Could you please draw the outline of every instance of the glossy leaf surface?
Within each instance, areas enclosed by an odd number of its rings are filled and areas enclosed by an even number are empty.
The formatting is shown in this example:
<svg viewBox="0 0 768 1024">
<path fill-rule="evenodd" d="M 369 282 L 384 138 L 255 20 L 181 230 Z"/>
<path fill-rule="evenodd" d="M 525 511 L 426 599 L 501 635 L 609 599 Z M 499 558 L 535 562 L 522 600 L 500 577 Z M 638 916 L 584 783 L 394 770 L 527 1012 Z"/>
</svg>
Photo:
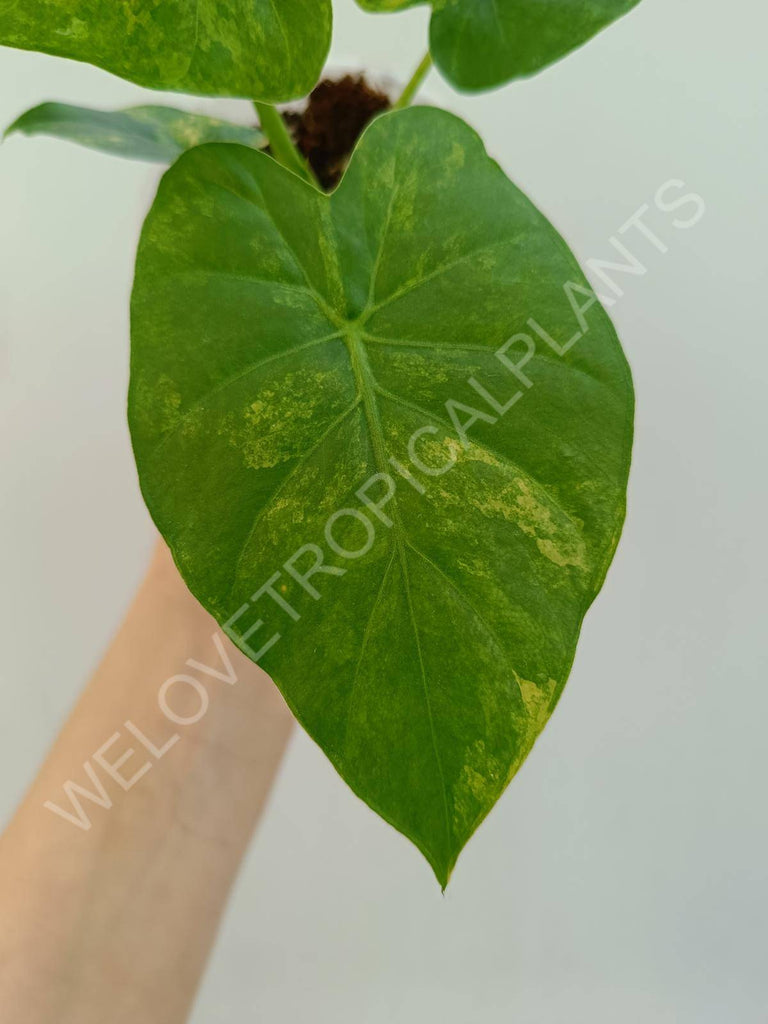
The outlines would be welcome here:
<svg viewBox="0 0 768 1024">
<path fill-rule="evenodd" d="M 434 0 L 430 32 L 430 49 L 436 65 L 450 82 L 463 91 L 477 91 L 497 87 L 513 79 L 530 75 L 551 64 L 586 42 L 601 30 L 636 6 L 639 0 Z M 357 0 L 365 8 L 375 12 L 395 11 L 416 5 L 419 0 Z"/>
<path fill-rule="evenodd" d="M 420 847 L 444 886 L 459 852 L 522 763 L 554 707 L 568 674 L 583 616 L 601 585 L 622 527 L 632 434 L 633 396 L 630 374 L 614 331 L 559 235 L 487 155 L 477 135 L 459 119 L 433 108 L 414 108 L 380 116 L 365 132 L 338 189 L 328 197 L 261 154 L 235 146 L 205 146 L 189 152 L 165 175 L 142 234 L 133 299 L 130 428 L 144 497 L 192 592 L 277 682 L 293 711 L 357 794 Z M 563 356 L 553 347 L 576 337 L 580 320 L 585 330 Z"/>
<path fill-rule="evenodd" d="M 156 0 L 0 0 L 0 44 L 89 62 L 145 87 L 210 95 L 238 96 L 274 102 L 303 96 L 316 84 L 329 48 L 331 31 L 331 2 L 325 0 Z"/>
<path fill-rule="evenodd" d="M 186 150 L 208 142 L 236 142 L 259 150 L 266 145 L 266 137 L 256 128 L 249 128 L 207 116 L 162 106 L 141 106 L 118 111 L 106 111 L 58 103 L 44 103 L 24 113 L 6 130 L 6 136 L 19 132 L 28 135 L 47 135 L 73 142 L 92 149 L 133 159 L 165 163 L 171 163 Z"/>
</svg>

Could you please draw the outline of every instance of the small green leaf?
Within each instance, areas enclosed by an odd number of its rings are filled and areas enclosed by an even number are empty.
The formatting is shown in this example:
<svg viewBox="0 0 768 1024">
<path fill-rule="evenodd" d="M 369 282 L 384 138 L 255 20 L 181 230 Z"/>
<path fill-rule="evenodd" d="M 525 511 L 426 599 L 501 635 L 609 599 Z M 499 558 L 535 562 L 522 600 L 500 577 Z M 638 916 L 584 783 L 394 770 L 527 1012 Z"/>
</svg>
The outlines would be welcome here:
<svg viewBox="0 0 768 1024">
<path fill-rule="evenodd" d="M 145 87 L 210 95 L 236 96 L 273 102 L 296 98 L 307 93 L 318 79 L 330 45 L 331 27 L 331 0 L 235 0 L 225 3 L 215 0 L 49 0 L 0 0 L 0 44 L 22 49 L 36 50 L 93 64 Z"/>
<path fill-rule="evenodd" d="M 118 111 L 105 111 L 57 103 L 44 103 L 22 114 L 5 132 L 6 137 L 17 132 L 29 135 L 48 135 L 67 140 L 102 152 L 139 160 L 170 163 L 188 149 L 209 142 L 235 142 L 258 150 L 266 145 L 266 139 L 258 129 L 241 126 L 207 116 L 161 106 L 141 106 Z"/>
<path fill-rule="evenodd" d="M 601 30 L 636 6 L 640 0 L 497 0 L 432 0 L 433 13 L 430 31 L 430 49 L 435 63 L 447 79 L 459 90 L 478 91 L 497 87 L 513 79 L 528 76 L 551 64 L 586 42 Z M 416 5 L 425 0 L 358 0 L 361 6 L 374 12 L 395 11 Z"/>
<path fill-rule="evenodd" d="M 189 152 L 165 175 L 142 233 L 133 298 L 129 420 L 143 495 L 190 588 L 240 646 L 270 672 L 295 714 L 357 794 L 420 848 L 445 886 L 458 854 L 531 750 L 566 682 L 583 616 L 601 586 L 622 527 L 632 434 L 633 396 L 630 374 L 612 326 L 559 235 L 487 155 L 476 133 L 454 116 L 425 107 L 384 114 L 365 131 L 338 190 L 325 196 L 262 154 L 235 146 L 205 146 Z M 564 356 L 554 349 L 577 337 Z"/>
</svg>

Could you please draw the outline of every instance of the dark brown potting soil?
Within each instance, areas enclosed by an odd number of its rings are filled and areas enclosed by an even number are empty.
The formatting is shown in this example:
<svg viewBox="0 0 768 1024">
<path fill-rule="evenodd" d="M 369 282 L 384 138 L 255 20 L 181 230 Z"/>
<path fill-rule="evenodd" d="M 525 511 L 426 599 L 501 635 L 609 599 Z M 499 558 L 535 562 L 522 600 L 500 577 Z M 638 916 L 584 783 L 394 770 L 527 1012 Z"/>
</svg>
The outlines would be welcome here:
<svg viewBox="0 0 768 1024">
<path fill-rule="evenodd" d="M 376 114 L 389 108 L 391 104 L 388 96 L 367 83 L 363 75 L 346 75 L 338 80 L 322 80 L 310 95 L 304 111 L 283 113 L 285 120 L 301 153 L 307 158 L 322 187 L 329 191 L 339 182 L 355 144 L 363 130 Z"/>
</svg>

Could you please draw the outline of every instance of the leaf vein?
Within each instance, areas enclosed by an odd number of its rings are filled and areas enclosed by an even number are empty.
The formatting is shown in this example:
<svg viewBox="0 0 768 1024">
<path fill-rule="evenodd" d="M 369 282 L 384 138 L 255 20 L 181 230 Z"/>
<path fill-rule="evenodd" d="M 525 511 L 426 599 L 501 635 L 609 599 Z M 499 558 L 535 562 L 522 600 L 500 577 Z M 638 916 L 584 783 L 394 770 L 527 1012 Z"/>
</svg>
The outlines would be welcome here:
<svg viewBox="0 0 768 1024">
<path fill-rule="evenodd" d="M 406 598 L 417 651 L 429 727 L 440 779 L 445 818 L 446 838 L 450 845 L 451 839 L 451 833 L 450 816 L 447 795 L 447 789 L 442 762 L 439 751 L 431 703 L 418 627 L 416 622 L 404 543 L 398 539 L 398 547 L 405 588 Z"/>
<path fill-rule="evenodd" d="M 375 615 L 383 595 L 386 582 L 397 552 L 394 546 L 383 575 L 364 631 L 359 658 L 358 658 L 348 698 L 348 706 L 345 724 L 345 735 L 343 749 L 347 748 L 349 724 L 351 715 L 353 697 L 357 686 L 360 669 L 372 630 Z"/>
<path fill-rule="evenodd" d="M 501 465 L 522 475 L 528 481 L 545 494 L 548 500 L 568 521 L 577 533 L 581 534 L 581 528 L 571 515 L 563 506 L 547 485 L 537 479 L 526 469 L 486 443 L 471 439 L 470 443 L 494 458 Z M 429 411 L 419 405 L 383 388 L 376 384 L 375 388 L 378 393 L 389 400 L 440 425 L 451 434 L 456 436 L 455 426 L 449 423 L 439 415 Z"/>
<path fill-rule="evenodd" d="M 361 317 L 361 322 L 367 322 L 370 317 L 414 290 L 434 280 L 469 261 L 491 251 L 501 245 L 508 245 L 514 243 L 517 239 L 505 237 L 466 253 L 437 267 L 427 274 L 406 282 L 379 303 L 367 307 Z"/>
<path fill-rule="evenodd" d="M 462 600 L 482 626 L 509 666 L 511 670 L 524 707 L 526 708 L 525 701 L 519 679 L 519 675 L 510 662 L 508 652 L 496 632 L 484 616 L 479 612 L 463 589 L 432 559 L 424 552 L 415 546 L 411 541 L 407 540 L 406 544 L 411 550 L 434 570 L 454 591 Z"/>
<path fill-rule="evenodd" d="M 388 467 L 383 430 L 376 400 L 377 385 L 368 361 L 364 346 L 355 332 L 350 332 L 346 340 L 370 435 L 375 464 L 379 473 L 388 474 Z M 405 532 L 400 516 L 396 497 L 392 498 L 393 536 L 400 559 L 409 613 L 418 655 L 428 721 L 437 770 L 440 781 L 445 817 L 446 841 L 451 845 L 451 827 L 446 782 L 438 746 L 419 634 L 414 612 L 407 567 L 403 537 Z"/>
<path fill-rule="evenodd" d="M 190 418 L 195 413 L 209 401 L 211 397 L 274 361 L 320 345 L 341 337 L 341 332 L 337 332 L 293 347 L 271 355 L 255 363 L 250 364 L 244 369 L 222 381 L 209 391 L 205 392 L 188 407 L 170 429 L 160 440 L 153 452 L 153 456 L 177 433 Z"/>
<path fill-rule="evenodd" d="M 233 583 L 228 595 L 230 599 L 237 584 L 244 556 L 255 534 L 256 530 L 272 507 L 277 499 L 300 470 L 305 467 L 310 458 L 322 447 L 328 438 L 354 411 L 361 404 L 361 399 L 358 395 L 353 403 L 334 419 L 316 441 L 313 445 L 304 452 L 261 507 L 252 523 L 247 536 L 242 546 L 233 571 Z"/>
</svg>

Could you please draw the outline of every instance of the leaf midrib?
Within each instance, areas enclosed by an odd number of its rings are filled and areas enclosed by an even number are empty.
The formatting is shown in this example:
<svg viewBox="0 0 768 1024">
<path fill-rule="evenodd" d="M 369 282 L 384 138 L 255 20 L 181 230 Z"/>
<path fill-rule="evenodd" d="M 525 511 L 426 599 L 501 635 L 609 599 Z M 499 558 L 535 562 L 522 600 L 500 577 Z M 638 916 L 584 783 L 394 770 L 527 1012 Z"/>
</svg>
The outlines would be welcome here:
<svg viewBox="0 0 768 1024">
<path fill-rule="evenodd" d="M 368 426 L 376 470 L 386 476 L 390 475 L 383 430 L 376 397 L 377 385 L 366 354 L 365 347 L 359 332 L 351 326 L 342 334 L 349 352 L 352 368 Z M 395 494 L 391 499 L 392 533 L 393 546 L 399 560 L 403 577 L 407 605 L 415 640 L 433 750 L 440 780 L 445 819 L 446 841 L 450 848 L 452 833 L 446 782 L 438 746 L 426 673 L 412 598 L 406 551 L 407 537 L 400 515 Z M 391 558 L 387 566 L 388 573 L 391 563 Z"/>
</svg>

